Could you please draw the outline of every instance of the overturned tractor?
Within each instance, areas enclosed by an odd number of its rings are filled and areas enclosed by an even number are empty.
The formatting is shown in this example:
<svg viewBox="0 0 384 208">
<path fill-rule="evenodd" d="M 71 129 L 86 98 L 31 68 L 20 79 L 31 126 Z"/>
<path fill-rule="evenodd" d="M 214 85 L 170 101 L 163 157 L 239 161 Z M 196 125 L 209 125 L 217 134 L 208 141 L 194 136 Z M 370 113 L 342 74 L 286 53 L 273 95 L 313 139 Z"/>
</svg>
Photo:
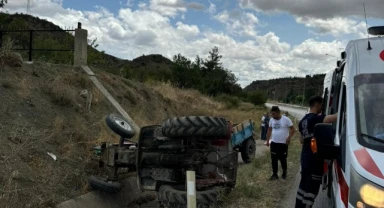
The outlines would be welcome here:
<svg viewBox="0 0 384 208">
<path fill-rule="evenodd" d="M 196 177 L 196 197 L 198 207 L 207 207 L 218 202 L 222 196 L 235 186 L 238 163 L 238 150 L 242 151 L 242 159 L 247 163 L 251 161 L 255 154 L 255 143 L 253 135 L 254 126 L 252 121 L 246 121 L 239 125 L 233 127 L 232 123 L 222 118 L 202 116 L 178 117 L 166 120 L 162 125 L 145 126 L 141 128 L 137 144 L 128 140 L 135 135 L 133 128 L 123 119 L 114 115 L 109 115 L 106 120 L 108 126 L 116 133 L 121 136 L 120 142 L 116 144 L 103 144 L 95 149 L 99 158 L 100 167 L 107 166 L 114 170 L 110 177 L 91 176 L 90 184 L 93 188 L 111 192 L 119 191 L 120 187 L 118 180 L 119 169 L 124 168 L 137 172 L 138 185 L 141 190 L 148 190 L 157 191 L 159 200 L 163 204 L 168 207 L 185 207 L 187 203 L 186 171 L 195 171 Z"/>
</svg>

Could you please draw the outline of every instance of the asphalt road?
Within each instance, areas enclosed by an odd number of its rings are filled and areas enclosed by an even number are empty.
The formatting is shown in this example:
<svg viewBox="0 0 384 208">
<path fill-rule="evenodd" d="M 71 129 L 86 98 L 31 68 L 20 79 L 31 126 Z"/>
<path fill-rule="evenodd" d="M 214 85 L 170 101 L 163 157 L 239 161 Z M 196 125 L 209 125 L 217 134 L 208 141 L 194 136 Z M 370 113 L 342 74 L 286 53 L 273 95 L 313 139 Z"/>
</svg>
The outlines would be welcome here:
<svg viewBox="0 0 384 208">
<path fill-rule="evenodd" d="M 279 106 L 280 110 L 286 112 L 288 112 L 288 114 L 293 116 L 298 120 L 300 120 L 306 113 L 307 109 L 302 108 L 298 107 L 283 106 L 283 105 L 276 104 L 266 103 L 266 106 L 270 108 L 273 106 Z"/>
<path fill-rule="evenodd" d="M 295 206 L 296 194 L 299 184 L 301 176 L 300 175 L 300 170 L 298 170 L 298 171 L 290 189 L 288 190 L 287 191 L 279 206 L 279 208 L 294 208 Z M 273 104 L 267 103 L 266 106 L 270 108 L 271 106 L 278 105 L 281 110 L 284 111 L 288 111 L 289 114 L 293 116 L 298 120 L 295 121 L 299 121 L 306 113 L 307 109 L 302 108 L 298 107 L 285 106 L 277 104 Z M 317 197 L 314 205 L 313 208 L 327 208 L 328 206 L 328 201 L 329 201 L 326 195 L 326 192 L 322 192 L 320 189 L 319 195 Z"/>
</svg>

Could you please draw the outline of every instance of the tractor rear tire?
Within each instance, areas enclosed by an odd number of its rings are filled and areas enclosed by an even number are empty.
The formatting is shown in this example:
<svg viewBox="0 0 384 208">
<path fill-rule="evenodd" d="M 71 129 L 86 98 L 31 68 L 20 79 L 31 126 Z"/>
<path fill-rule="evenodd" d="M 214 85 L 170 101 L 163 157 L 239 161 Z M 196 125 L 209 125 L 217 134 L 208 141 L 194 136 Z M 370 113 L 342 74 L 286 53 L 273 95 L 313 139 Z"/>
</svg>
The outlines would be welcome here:
<svg viewBox="0 0 384 208">
<path fill-rule="evenodd" d="M 186 189 L 184 185 L 173 186 L 169 185 L 162 185 L 159 189 L 158 195 L 160 202 L 164 204 L 167 208 L 171 208 L 186 207 L 187 205 L 187 193 Z M 224 194 L 226 189 L 222 187 L 213 187 L 206 190 L 196 192 L 196 202 L 198 208 L 207 208 L 218 203 Z"/>
<path fill-rule="evenodd" d="M 229 129 L 227 121 L 223 118 L 203 116 L 189 116 L 187 117 L 178 117 L 167 120 L 163 122 L 162 127 L 162 132 L 164 136 L 171 137 L 183 137 L 196 136 L 217 137 L 222 137 L 228 135 Z"/>
<path fill-rule="evenodd" d="M 251 136 L 251 138 L 248 138 L 242 145 L 240 149 L 242 159 L 244 162 L 245 163 L 250 163 L 255 157 L 256 149 L 256 145 L 254 140 Z"/>
</svg>

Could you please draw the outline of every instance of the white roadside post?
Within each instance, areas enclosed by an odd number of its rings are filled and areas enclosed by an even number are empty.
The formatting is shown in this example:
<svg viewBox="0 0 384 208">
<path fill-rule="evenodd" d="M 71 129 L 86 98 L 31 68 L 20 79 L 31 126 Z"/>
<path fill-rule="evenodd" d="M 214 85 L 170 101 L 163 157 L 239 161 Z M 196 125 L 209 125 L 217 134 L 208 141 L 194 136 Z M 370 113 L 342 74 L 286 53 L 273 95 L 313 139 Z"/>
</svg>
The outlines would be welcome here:
<svg viewBox="0 0 384 208">
<path fill-rule="evenodd" d="M 196 208 L 196 186 L 195 175 L 195 171 L 187 171 L 187 208 Z"/>
</svg>

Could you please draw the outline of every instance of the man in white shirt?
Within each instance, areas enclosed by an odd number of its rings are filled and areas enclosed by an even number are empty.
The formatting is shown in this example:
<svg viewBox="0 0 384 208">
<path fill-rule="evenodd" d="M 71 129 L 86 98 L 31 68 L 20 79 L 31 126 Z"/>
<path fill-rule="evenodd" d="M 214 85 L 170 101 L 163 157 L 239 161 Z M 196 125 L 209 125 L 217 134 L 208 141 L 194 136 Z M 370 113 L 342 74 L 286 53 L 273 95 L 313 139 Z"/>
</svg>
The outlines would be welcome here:
<svg viewBox="0 0 384 208">
<path fill-rule="evenodd" d="M 291 120 L 287 117 L 281 115 L 281 112 L 278 106 L 273 106 L 271 110 L 271 114 L 272 118 L 270 119 L 268 131 L 267 136 L 267 141 L 266 146 L 270 146 L 272 165 L 273 173 L 270 179 L 274 180 L 278 179 L 278 161 L 280 160 L 283 172 L 281 177 L 286 180 L 287 172 L 287 162 L 288 146 L 294 133 L 295 133 L 295 129 Z M 268 141 L 271 140 L 271 143 Z"/>
</svg>

